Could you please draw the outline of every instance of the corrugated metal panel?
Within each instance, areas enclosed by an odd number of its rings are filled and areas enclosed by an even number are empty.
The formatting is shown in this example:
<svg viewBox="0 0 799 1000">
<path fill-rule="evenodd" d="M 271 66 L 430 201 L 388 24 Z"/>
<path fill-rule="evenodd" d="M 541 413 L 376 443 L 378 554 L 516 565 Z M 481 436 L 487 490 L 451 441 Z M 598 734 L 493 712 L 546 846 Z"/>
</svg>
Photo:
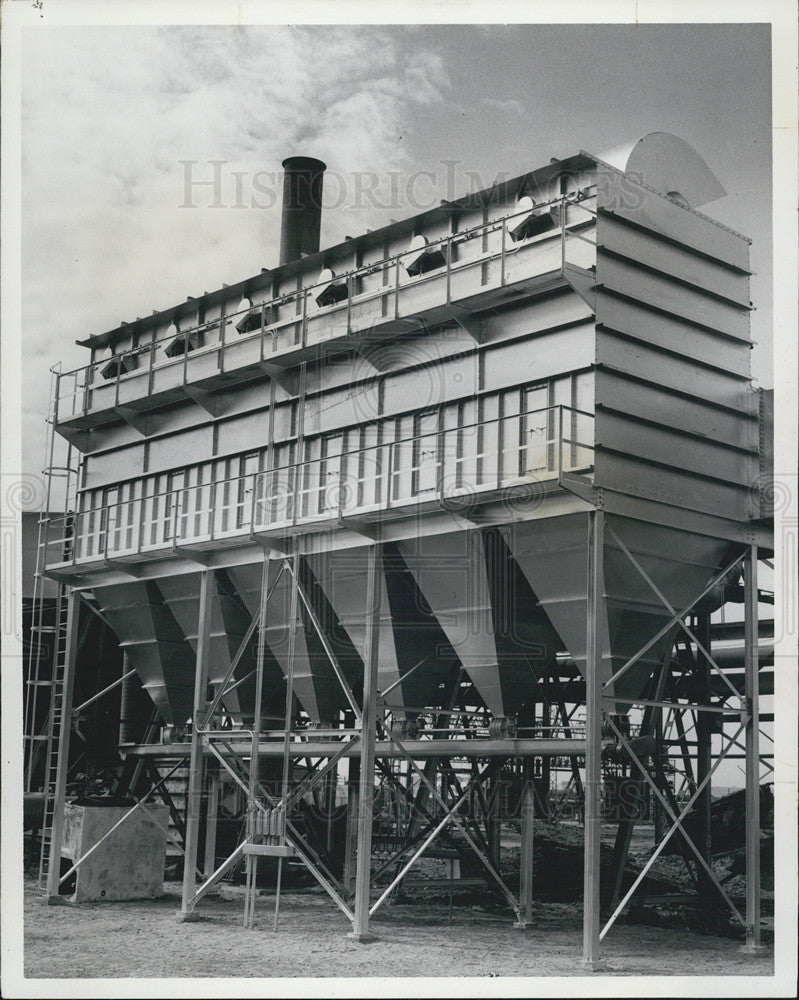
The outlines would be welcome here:
<svg viewBox="0 0 799 1000">
<path fill-rule="evenodd" d="M 596 434 L 595 443 L 597 447 L 606 446 L 634 457 L 715 478 L 727 483 L 741 483 L 750 482 L 753 456 L 712 442 L 702 441 L 680 434 L 669 428 L 656 426 L 606 411 L 598 411 L 596 418 Z M 659 414 L 655 411 L 650 415 L 659 418 Z"/>
<path fill-rule="evenodd" d="M 749 276 L 729 269 L 724 264 L 690 252 L 664 240 L 657 233 L 644 231 L 625 223 L 621 219 L 603 214 L 598 220 L 597 237 L 600 249 L 612 250 L 632 260 L 657 269 L 665 274 L 703 288 L 712 293 L 726 297 L 746 307 L 750 306 L 749 287 Z"/>
<path fill-rule="evenodd" d="M 597 282 L 607 289 L 611 289 L 655 308 L 665 310 L 677 316 L 745 340 L 749 339 L 749 312 L 692 289 L 678 282 L 601 253 L 597 255 Z"/>
<path fill-rule="evenodd" d="M 600 292 L 597 298 L 597 310 L 604 325 L 610 329 L 685 357 L 744 378 L 750 378 L 751 347 L 748 342 L 732 340 L 687 324 L 679 319 L 660 314 L 655 314 L 644 306 Z"/>
<path fill-rule="evenodd" d="M 596 340 L 596 357 L 597 363 L 652 383 L 672 387 L 692 396 L 735 410 L 747 411 L 750 391 L 749 385 L 741 380 L 700 366 L 689 359 L 681 359 L 667 354 L 653 346 L 614 335 L 612 331 L 598 330 Z"/>
<path fill-rule="evenodd" d="M 672 427 L 722 443 L 737 443 L 746 448 L 755 448 L 757 444 L 757 425 L 753 416 L 738 414 L 709 405 L 703 400 L 678 395 L 667 386 L 656 386 L 635 381 L 607 370 L 599 369 L 595 375 L 597 408 L 609 408 L 636 418 L 651 420 L 655 418 L 667 427 Z"/>
<path fill-rule="evenodd" d="M 592 365 L 594 358 L 593 323 L 576 326 L 546 334 L 534 340 L 530 339 L 506 345 L 500 345 L 485 354 L 485 377 L 486 387 L 502 386 L 517 382 L 521 375 L 532 381 L 580 369 Z"/>
<path fill-rule="evenodd" d="M 523 335 L 535 335 L 565 325 L 578 323 L 582 320 L 591 320 L 593 313 L 579 296 L 569 290 L 520 303 L 514 301 L 515 296 L 508 294 L 508 308 L 498 308 L 481 317 L 483 337 L 493 343 Z"/>
<path fill-rule="evenodd" d="M 597 204 L 601 210 L 612 212 L 645 228 L 659 232 L 680 243 L 745 270 L 749 268 L 749 245 L 747 240 L 689 210 L 679 207 L 664 196 L 647 190 L 617 171 L 597 165 Z"/>
<path fill-rule="evenodd" d="M 595 458 L 595 485 L 621 492 L 738 520 L 746 519 L 747 488 L 732 486 L 716 481 L 706 480 L 687 472 L 677 472 L 673 469 L 665 469 L 639 459 L 598 449 Z"/>
</svg>

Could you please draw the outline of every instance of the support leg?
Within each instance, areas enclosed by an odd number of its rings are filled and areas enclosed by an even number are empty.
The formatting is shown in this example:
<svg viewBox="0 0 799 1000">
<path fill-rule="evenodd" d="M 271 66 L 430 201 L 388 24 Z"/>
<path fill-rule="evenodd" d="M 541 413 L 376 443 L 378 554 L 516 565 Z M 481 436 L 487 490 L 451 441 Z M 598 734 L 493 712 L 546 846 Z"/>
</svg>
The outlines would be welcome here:
<svg viewBox="0 0 799 1000">
<path fill-rule="evenodd" d="M 343 887 L 345 898 L 350 899 L 354 895 L 357 838 L 358 828 L 360 765 L 360 761 L 356 758 L 352 758 L 349 762 L 349 777 L 347 793 L 347 806 L 345 836 L 345 851 L 343 875 Z"/>
<path fill-rule="evenodd" d="M 744 563 L 745 601 L 745 695 L 749 717 L 746 729 L 746 791 L 746 942 L 742 950 L 750 954 L 760 954 L 765 950 L 761 944 L 760 915 L 761 911 L 760 856 L 759 715 L 758 600 L 757 571 L 757 547 L 752 545 Z"/>
<path fill-rule="evenodd" d="M 604 514 L 600 509 L 589 514 L 588 563 L 586 686 L 586 770 L 585 793 L 584 893 L 583 932 L 583 962 L 593 969 L 599 961 L 600 907 L 601 782 L 601 728 L 602 724 L 601 677 L 602 651 L 599 645 L 599 620 L 602 608 L 604 574 L 603 568 Z"/>
<path fill-rule="evenodd" d="M 712 763 L 712 714 L 707 712 L 697 712 L 696 732 L 697 736 L 696 780 L 697 786 L 710 774 Z M 710 863 L 711 851 L 711 788 L 709 780 L 698 797 L 696 805 L 697 827 L 695 843 L 705 861 Z M 694 673 L 696 688 L 697 705 L 707 705 L 711 703 L 710 664 L 698 648 Z M 710 615 L 705 611 L 697 616 L 696 636 L 706 648 L 710 651 Z M 707 899 L 714 895 L 714 888 L 704 869 L 698 872 L 700 894 Z"/>
<path fill-rule="evenodd" d="M 201 730 L 204 724 L 210 645 L 210 633 L 214 575 L 212 570 L 203 570 L 201 577 L 196 665 L 192 723 L 192 735 L 186 815 L 186 839 L 182 901 L 178 916 L 184 921 L 194 919 L 194 897 L 196 886 L 196 867 L 198 850 L 200 813 L 203 790 L 203 754 Z"/>
<path fill-rule="evenodd" d="M 381 588 L 381 546 L 376 544 L 370 548 L 368 566 L 362 722 L 362 735 L 360 767 L 355 903 L 352 938 L 363 943 L 376 939 L 369 932 L 370 878 L 373 810 L 376 722 L 377 671 L 378 663 L 378 636 Z"/>
<path fill-rule="evenodd" d="M 205 835 L 205 854 L 203 870 L 206 879 L 214 872 L 216 866 L 216 842 L 220 784 L 219 773 L 213 769 L 208 776 L 208 790 L 207 813 Z"/>
<path fill-rule="evenodd" d="M 521 804 L 521 837 L 520 860 L 520 920 L 514 925 L 521 928 L 528 926 L 532 921 L 533 879 L 534 817 L 534 787 L 530 770 L 530 761 L 526 760 L 524 765 Z"/>
</svg>

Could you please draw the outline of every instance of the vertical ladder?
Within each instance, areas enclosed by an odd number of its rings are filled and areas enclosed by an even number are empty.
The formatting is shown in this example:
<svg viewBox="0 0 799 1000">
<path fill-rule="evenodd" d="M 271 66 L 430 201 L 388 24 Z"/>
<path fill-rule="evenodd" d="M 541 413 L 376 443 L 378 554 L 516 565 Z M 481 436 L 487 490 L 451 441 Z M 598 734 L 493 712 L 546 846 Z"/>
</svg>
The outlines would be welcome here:
<svg viewBox="0 0 799 1000">
<path fill-rule="evenodd" d="M 56 634 L 56 645 L 51 686 L 51 702 L 47 734 L 44 785 L 44 805 L 41 835 L 41 849 L 38 882 L 39 895 L 46 895 L 48 862 L 52 840 L 53 819 L 56 805 L 56 786 L 62 727 L 71 724 L 71 719 L 64 719 L 64 684 L 67 664 L 68 648 L 67 638 L 69 605 L 66 588 L 61 587 L 58 604 Z"/>
<path fill-rule="evenodd" d="M 65 587 L 59 583 L 56 594 L 56 616 L 53 624 L 46 624 L 45 570 L 49 562 L 70 559 L 74 545 L 74 531 L 67 518 L 68 511 L 75 511 L 78 475 L 72 464 L 74 458 L 72 445 L 56 435 L 55 429 L 59 371 L 57 366 L 51 370 L 51 407 L 47 418 L 46 465 L 43 471 L 46 485 L 43 506 L 39 513 L 37 533 L 37 554 L 31 612 L 31 633 L 27 656 L 27 679 L 25 695 L 25 714 L 23 735 L 25 792 L 35 791 L 38 784 L 39 765 L 43 751 L 48 757 L 51 749 L 49 734 L 49 716 L 42 725 L 39 721 L 45 700 L 49 710 L 53 700 L 52 684 L 55 655 L 43 656 L 42 652 L 59 642 L 59 618 L 66 603 Z M 51 518 L 54 506 L 58 514 L 63 514 L 63 522 L 58 520 L 54 539 Z M 47 782 L 47 763 L 45 759 L 45 787 Z M 59 453 L 57 462 L 55 453 L 57 443 Z"/>
</svg>

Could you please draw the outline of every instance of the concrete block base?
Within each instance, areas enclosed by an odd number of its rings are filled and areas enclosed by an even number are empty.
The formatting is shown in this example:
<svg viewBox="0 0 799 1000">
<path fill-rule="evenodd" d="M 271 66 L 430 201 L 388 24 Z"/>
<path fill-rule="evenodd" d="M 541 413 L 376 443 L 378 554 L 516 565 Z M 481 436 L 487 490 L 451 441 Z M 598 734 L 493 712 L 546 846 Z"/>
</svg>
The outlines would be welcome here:
<svg viewBox="0 0 799 1000">
<path fill-rule="evenodd" d="M 377 936 L 369 933 L 363 934 L 352 932 L 348 932 L 345 936 L 351 940 L 364 944 L 375 942 L 379 940 Z"/>
<path fill-rule="evenodd" d="M 768 954 L 769 948 L 764 945 L 743 945 L 738 948 L 740 953 L 752 956 L 762 956 Z"/>
</svg>

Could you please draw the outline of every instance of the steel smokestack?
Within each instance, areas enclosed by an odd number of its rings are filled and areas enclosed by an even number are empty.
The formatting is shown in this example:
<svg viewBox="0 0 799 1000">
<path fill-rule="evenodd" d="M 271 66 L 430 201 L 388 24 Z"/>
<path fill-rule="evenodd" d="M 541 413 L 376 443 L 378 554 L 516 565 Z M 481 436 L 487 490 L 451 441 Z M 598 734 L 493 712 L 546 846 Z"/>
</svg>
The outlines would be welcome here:
<svg viewBox="0 0 799 1000">
<path fill-rule="evenodd" d="M 326 164 L 318 159 L 302 156 L 292 156 L 283 161 L 284 174 L 280 258 L 281 265 L 319 251 L 320 237 L 323 179 Z"/>
</svg>

